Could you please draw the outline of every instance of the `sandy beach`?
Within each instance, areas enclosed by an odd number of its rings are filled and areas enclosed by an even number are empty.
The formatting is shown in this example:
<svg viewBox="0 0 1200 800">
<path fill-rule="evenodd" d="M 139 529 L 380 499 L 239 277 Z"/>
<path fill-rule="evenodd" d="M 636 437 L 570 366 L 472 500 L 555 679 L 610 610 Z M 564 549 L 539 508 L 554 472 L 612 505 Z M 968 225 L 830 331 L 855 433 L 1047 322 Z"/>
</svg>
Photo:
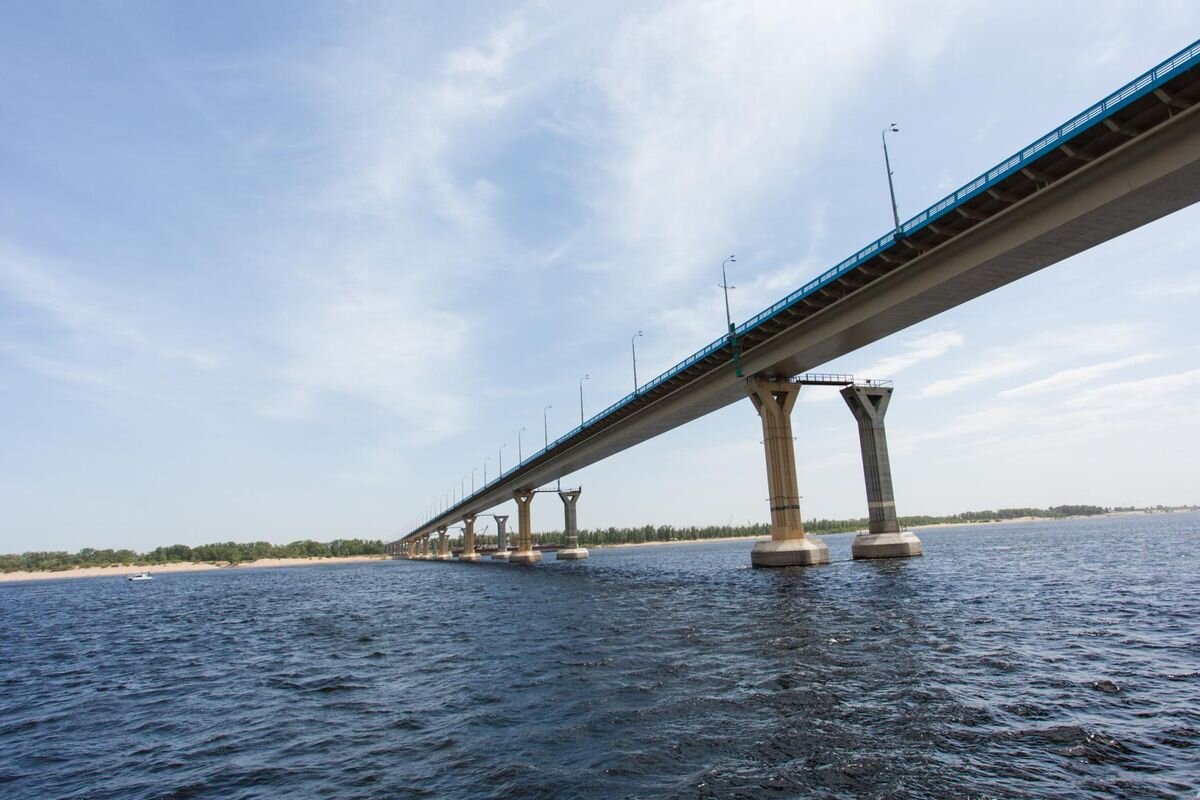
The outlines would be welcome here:
<svg viewBox="0 0 1200 800">
<path fill-rule="evenodd" d="M 144 571 L 157 575 L 186 572 L 197 572 L 227 569 L 254 569 L 348 563 L 383 560 L 386 556 L 355 556 L 349 557 L 275 559 L 262 559 L 252 562 L 232 564 L 200 562 L 196 563 L 186 562 L 146 566 L 133 565 L 129 566 L 85 567 L 61 571 L 12 572 L 0 574 L 0 582 L 15 582 L 37 580 L 113 577 L 120 578 Z"/>
</svg>

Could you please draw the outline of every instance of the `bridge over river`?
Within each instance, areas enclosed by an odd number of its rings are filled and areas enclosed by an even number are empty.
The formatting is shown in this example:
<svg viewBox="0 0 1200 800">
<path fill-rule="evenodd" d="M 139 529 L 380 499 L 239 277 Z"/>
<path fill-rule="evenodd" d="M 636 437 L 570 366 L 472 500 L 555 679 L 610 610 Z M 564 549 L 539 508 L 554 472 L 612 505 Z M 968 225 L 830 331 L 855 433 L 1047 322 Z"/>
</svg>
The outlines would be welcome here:
<svg viewBox="0 0 1200 800">
<path fill-rule="evenodd" d="M 439 532 L 439 553 L 448 558 L 445 533 L 451 524 L 463 525 L 462 561 L 477 561 L 474 527 L 476 517 L 513 498 L 518 508 L 517 548 L 509 557 L 514 564 L 537 561 L 542 555 L 532 547 L 529 508 L 538 487 L 749 396 L 762 420 L 771 511 L 771 540 L 757 543 L 751 557 L 756 567 L 817 564 L 828 560 L 826 545 L 805 535 L 800 514 L 790 414 L 805 373 L 838 357 L 1183 208 L 1200 200 L 1200 43 L 1195 42 L 986 171 L 973 180 L 714 341 L 388 545 L 385 550 L 398 556 L 429 557 L 429 537 Z M 883 423 L 892 387 L 846 378 L 842 392 L 859 425 L 871 529 L 854 543 L 855 558 L 919 556 L 920 540 L 898 528 Z M 567 544 L 558 557 L 586 556 L 573 542 L 577 492 L 564 492 Z M 496 520 L 503 541 L 504 521 Z"/>
</svg>

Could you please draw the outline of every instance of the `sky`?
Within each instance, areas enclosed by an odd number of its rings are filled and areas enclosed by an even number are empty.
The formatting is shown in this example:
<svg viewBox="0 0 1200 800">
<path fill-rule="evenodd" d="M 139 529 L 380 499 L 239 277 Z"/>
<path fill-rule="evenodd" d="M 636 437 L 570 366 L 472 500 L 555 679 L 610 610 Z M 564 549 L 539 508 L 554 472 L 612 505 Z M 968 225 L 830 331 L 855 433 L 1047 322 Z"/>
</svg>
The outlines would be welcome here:
<svg viewBox="0 0 1200 800">
<path fill-rule="evenodd" d="M 637 375 L 643 383 L 723 333 L 720 264 L 729 254 L 732 318 L 743 321 L 890 229 L 891 217 L 879 133 L 886 124 L 901 218 L 908 218 L 1184 46 L 1200 33 L 1200 5 L 1190 2 L 606 2 L 602 3 L 0 2 L 0 541 L 0 552 L 266 539 L 394 538 L 445 496 L 539 448 L 578 423 L 580 380 L 587 417 L 627 394 L 633 383 L 630 340 L 637 331 Z M 1195 307 L 1200 299 L 1200 207 L 1193 206 L 821 367 L 896 383 L 887 426 L 899 514 L 1074 503 L 1129 505 L 1197 503 L 1200 361 Z M 580 527 L 740 524 L 768 519 L 760 423 L 747 399 L 566 478 L 582 488 Z M 855 422 L 834 388 L 805 389 L 793 417 L 803 514 L 810 519 L 867 515 Z M 535 530 L 561 528 L 562 503 L 543 495 L 532 506 Z"/>
</svg>

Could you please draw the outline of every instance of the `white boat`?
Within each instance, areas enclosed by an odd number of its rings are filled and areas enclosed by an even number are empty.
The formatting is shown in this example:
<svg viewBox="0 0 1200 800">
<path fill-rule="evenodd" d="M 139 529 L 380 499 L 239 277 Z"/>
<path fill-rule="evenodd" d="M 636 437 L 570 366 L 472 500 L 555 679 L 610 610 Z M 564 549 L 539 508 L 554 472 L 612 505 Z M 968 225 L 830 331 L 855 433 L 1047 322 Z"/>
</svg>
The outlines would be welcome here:
<svg viewBox="0 0 1200 800">
<path fill-rule="evenodd" d="M 153 577 L 147 572 L 143 571 L 136 574 L 127 576 L 127 580 L 132 581 L 146 581 L 153 580 Z"/>
</svg>

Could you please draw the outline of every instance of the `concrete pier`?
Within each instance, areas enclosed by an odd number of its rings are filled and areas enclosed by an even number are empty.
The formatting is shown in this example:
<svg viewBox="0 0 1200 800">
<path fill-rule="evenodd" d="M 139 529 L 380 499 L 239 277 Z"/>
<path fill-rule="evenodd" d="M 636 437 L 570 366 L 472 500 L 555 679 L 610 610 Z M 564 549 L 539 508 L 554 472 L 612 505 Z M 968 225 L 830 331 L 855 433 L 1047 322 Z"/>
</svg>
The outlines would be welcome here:
<svg viewBox="0 0 1200 800">
<path fill-rule="evenodd" d="M 531 517 L 530 505 L 535 493 L 531 490 L 518 490 L 513 493 L 518 509 L 518 539 L 516 551 L 511 553 L 509 557 L 509 562 L 515 564 L 523 564 L 534 563 L 542 560 L 542 554 L 532 548 Z"/>
<path fill-rule="evenodd" d="M 921 556 L 923 549 L 921 541 L 911 532 L 901 531 L 896 513 L 884 422 L 892 391 L 892 387 L 851 385 L 843 389 L 841 394 L 858 422 L 869 515 L 868 533 L 857 536 L 852 545 L 852 554 L 855 559 Z"/>
<path fill-rule="evenodd" d="M 582 490 L 559 491 L 558 493 L 564 504 L 564 546 L 556 551 L 556 560 L 577 560 L 586 559 L 589 554 L 587 549 L 579 546 L 578 539 L 576 504 Z"/>
<path fill-rule="evenodd" d="M 467 514 L 463 516 L 464 527 L 463 540 L 463 548 L 458 558 L 459 562 L 478 562 L 481 558 L 475 549 L 475 531 L 474 526 L 476 518 L 476 514 Z"/>
<path fill-rule="evenodd" d="M 430 558 L 430 534 L 427 533 L 422 536 L 421 543 L 421 553 L 419 558 L 426 560 Z"/>
<path fill-rule="evenodd" d="M 449 551 L 447 533 L 447 528 L 443 526 L 438 528 L 438 552 L 436 558 L 438 560 L 450 560 L 452 557 Z"/>
<path fill-rule="evenodd" d="M 508 560 L 509 556 L 506 529 L 507 515 L 492 515 L 497 525 L 497 551 L 490 557 L 494 560 Z"/>
<path fill-rule="evenodd" d="M 757 541 L 750 556 L 754 567 L 779 567 L 823 564 L 829 561 L 828 547 L 825 543 L 805 535 L 800 510 L 791 420 L 790 416 L 799 392 L 800 386 L 783 379 L 753 378 L 746 381 L 749 395 L 761 419 L 766 460 L 771 516 L 771 541 Z"/>
</svg>

